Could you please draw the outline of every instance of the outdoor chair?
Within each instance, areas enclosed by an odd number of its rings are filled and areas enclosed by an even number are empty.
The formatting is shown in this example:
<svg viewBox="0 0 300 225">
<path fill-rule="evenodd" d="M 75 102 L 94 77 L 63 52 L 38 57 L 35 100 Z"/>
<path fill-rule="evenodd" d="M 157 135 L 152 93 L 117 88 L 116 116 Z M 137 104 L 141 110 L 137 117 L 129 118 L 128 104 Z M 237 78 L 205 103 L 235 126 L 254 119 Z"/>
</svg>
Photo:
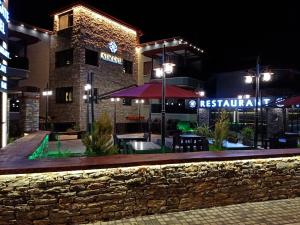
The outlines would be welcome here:
<svg viewBox="0 0 300 225">
<path fill-rule="evenodd" d="M 144 133 L 143 138 L 144 136 L 144 140 L 147 142 L 150 141 L 149 138 L 150 137 L 149 133 Z"/>
<path fill-rule="evenodd" d="M 176 152 L 177 147 L 180 152 L 181 149 L 181 145 L 182 147 L 181 142 L 180 133 L 174 133 L 173 136 L 173 152 Z"/>
</svg>

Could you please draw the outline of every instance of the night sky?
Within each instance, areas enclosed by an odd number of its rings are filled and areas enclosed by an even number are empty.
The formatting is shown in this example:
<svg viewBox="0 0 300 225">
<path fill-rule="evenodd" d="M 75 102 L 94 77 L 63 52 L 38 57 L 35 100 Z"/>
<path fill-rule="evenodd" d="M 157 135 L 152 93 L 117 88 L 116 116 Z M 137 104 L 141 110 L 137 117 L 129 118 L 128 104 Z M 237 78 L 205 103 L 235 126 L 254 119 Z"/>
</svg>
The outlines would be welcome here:
<svg viewBox="0 0 300 225">
<path fill-rule="evenodd" d="M 204 1 L 188 0 L 184 1 L 164 0 L 141 1 L 101 0 L 86 0 L 85 2 L 141 29 L 145 35 L 141 38 L 142 42 L 177 36 L 182 36 L 205 50 L 204 59 L 206 71 L 219 71 L 237 69 L 243 69 L 249 66 L 255 66 L 256 56 L 261 55 L 263 65 L 273 65 L 280 67 L 300 68 L 300 8 L 295 1 L 246 1 L 234 1 L 210 0 Z M 52 30 L 52 21 L 49 14 L 54 10 L 76 1 L 66 0 L 10 0 L 10 18 Z"/>
</svg>

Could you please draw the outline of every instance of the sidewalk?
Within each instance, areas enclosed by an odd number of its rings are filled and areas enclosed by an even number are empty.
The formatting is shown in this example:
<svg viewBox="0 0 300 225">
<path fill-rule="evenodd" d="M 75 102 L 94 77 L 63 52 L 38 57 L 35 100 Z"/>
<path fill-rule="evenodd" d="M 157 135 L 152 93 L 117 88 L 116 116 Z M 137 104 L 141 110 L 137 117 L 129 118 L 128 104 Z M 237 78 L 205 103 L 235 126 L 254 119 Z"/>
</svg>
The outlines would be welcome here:
<svg viewBox="0 0 300 225">
<path fill-rule="evenodd" d="M 247 203 L 222 207 L 195 210 L 182 212 L 147 216 L 108 222 L 99 222 L 88 224 L 89 225 L 147 225 L 191 225 L 195 224 L 204 225 L 300 225 L 300 198 L 293 199 L 281 200 L 253 203 Z"/>
</svg>

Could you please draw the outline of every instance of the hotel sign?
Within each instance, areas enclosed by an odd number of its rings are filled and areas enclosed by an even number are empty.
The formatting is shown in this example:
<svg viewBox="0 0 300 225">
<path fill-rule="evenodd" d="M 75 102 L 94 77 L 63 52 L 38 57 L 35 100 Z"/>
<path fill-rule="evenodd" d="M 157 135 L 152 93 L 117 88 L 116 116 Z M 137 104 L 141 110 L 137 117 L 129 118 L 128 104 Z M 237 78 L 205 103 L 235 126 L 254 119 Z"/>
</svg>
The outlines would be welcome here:
<svg viewBox="0 0 300 225">
<path fill-rule="evenodd" d="M 255 108 L 256 106 L 256 99 L 254 98 L 245 99 L 229 98 L 224 98 L 222 99 L 210 99 L 200 100 L 199 103 L 199 108 Z M 271 98 L 262 98 L 262 101 L 259 100 L 258 102 L 258 106 L 269 106 L 267 105 L 271 102 Z"/>
<path fill-rule="evenodd" d="M 2 37 L 6 37 L 7 33 L 7 29 L 9 20 L 9 13 L 5 6 L 4 7 L 3 0 L 0 0 L 0 34 Z"/>
<path fill-rule="evenodd" d="M 123 65 L 123 59 L 115 55 L 114 54 L 118 51 L 118 47 L 116 43 L 114 41 L 110 41 L 112 42 L 109 42 L 107 46 L 111 53 L 103 52 L 100 53 L 100 57 L 102 60 L 110 62 L 116 64 Z"/>
<path fill-rule="evenodd" d="M 123 65 L 123 59 L 117 56 L 113 55 L 109 53 L 103 52 L 100 53 L 100 58 L 105 61 L 106 61 L 117 64 L 122 65 Z"/>
</svg>

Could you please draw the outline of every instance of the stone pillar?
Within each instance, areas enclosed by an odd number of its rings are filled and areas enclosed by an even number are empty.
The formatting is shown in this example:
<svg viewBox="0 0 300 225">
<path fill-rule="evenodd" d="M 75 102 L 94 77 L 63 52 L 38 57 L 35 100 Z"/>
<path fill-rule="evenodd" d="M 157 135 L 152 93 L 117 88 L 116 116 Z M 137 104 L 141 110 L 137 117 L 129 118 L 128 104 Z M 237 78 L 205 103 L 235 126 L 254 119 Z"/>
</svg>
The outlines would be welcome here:
<svg viewBox="0 0 300 225">
<path fill-rule="evenodd" d="M 210 113 L 209 109 L 203 108 L 199 108 L 198 111 L 198 126 L 202 126 L 205 125 L 209 126 L 209 113 Z"/>
<path fill-rule="evenodd" d="M 40 94 L 36 92 L 23 92 L 21 103 L 21 109 L 20 113 L 21 115 L 21 119 L 23 123 L 23 130 L 25 133 L 29 133 L 34 132 L 39 130 L 39 106 Z"/>
<path fill-rule="evenodd" d="M 268 138 L 272 137 L 277 134 L 283 132 L 283 109 L 279 108 L 269 108 L 267 112 L 267 134 Z"/>
</svg>

